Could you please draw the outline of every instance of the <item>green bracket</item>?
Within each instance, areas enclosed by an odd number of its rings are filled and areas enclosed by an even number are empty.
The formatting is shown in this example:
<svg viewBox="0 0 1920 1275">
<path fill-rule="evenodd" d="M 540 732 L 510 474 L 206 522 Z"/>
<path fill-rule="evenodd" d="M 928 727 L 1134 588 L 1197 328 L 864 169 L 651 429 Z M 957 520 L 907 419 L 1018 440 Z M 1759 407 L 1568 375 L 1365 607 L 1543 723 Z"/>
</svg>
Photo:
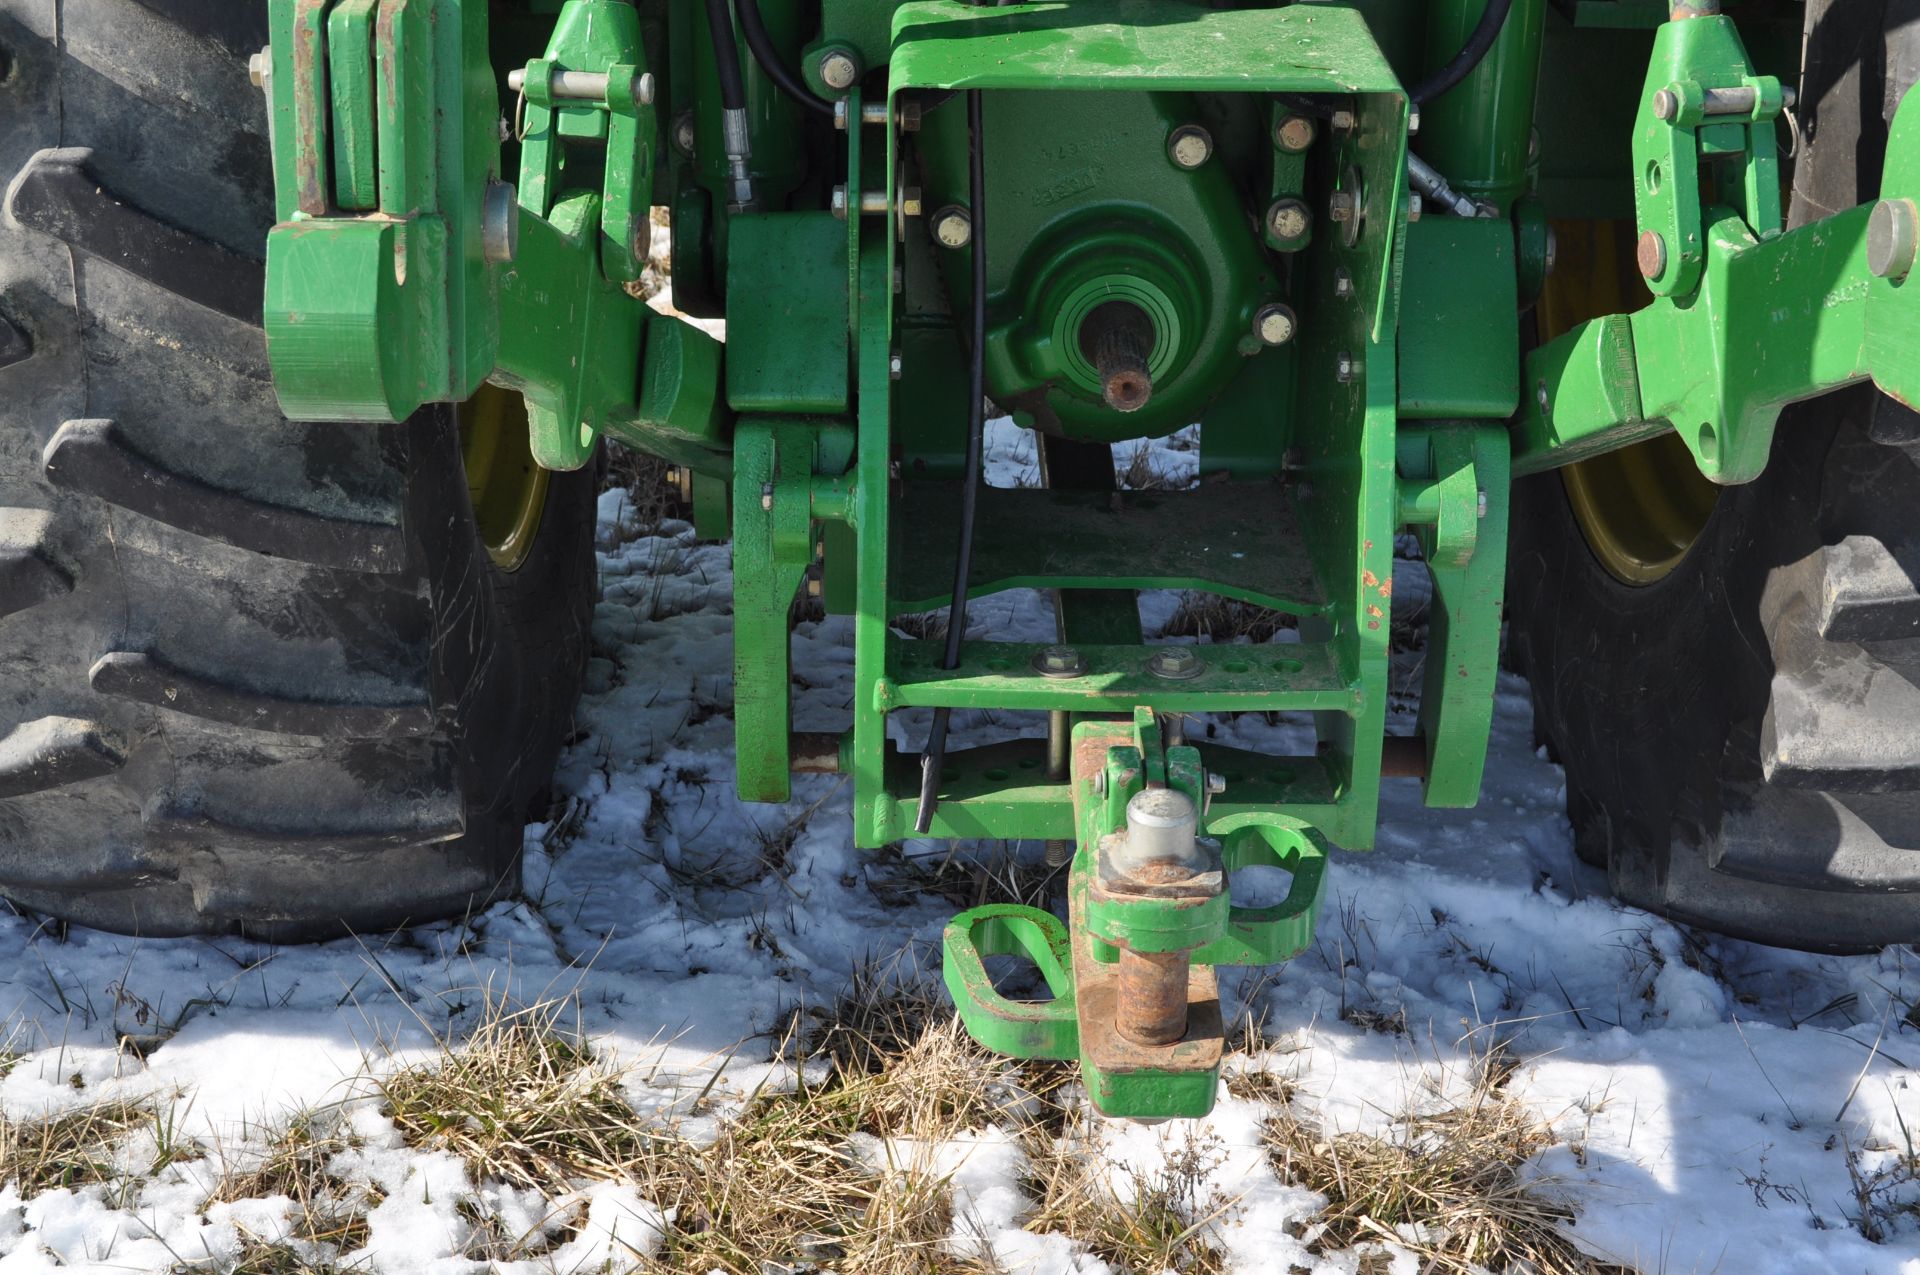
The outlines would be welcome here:
<svg viewBox="0 0 1920 1275">
<path fill-rule="evenodd" d="M 1428 806 L 1467 808 L 1478 802 L 1497 679 L 1506 563 L 1509 439 L 1503 426 L 1436 426 L 1403 434 L 1400 444 L 1403 506 L 1420 539 L 1437 603 L 1432 609 L 1417 729 L 1425 751 L 1424 799 Z"/>
<path fill-rule="evenodd" d="M 1721 182 L 1723 195 L 1732 194 L 1752 234 L 1763 240 L 1778 235 L 1783 227 L 1774 122 L 1783 105 L 1782 87 L 1775 77 L 1754 75 L 1732 18 L 1717 15 L 1677 18 L 1658 30 L 1632 138 L 1641 272 L 1656 297 L 1691 294 L 1702 278 L 1707 250 L 1699 175 L 1702 160 L 1712 159 L 1738 170 L 1738 182 Z"/>
<path fill-rule="evenodd" d="M 789 609 L 813 557 L 811 485 L 815 465 L 816 435 L 810 426 L 796 422 L 749 418 L 740 422 L 734 437 L 733 496 L 736 788 L 743 801 L 783 802 L 790 796 L 790 678 Z"/>
</svg>

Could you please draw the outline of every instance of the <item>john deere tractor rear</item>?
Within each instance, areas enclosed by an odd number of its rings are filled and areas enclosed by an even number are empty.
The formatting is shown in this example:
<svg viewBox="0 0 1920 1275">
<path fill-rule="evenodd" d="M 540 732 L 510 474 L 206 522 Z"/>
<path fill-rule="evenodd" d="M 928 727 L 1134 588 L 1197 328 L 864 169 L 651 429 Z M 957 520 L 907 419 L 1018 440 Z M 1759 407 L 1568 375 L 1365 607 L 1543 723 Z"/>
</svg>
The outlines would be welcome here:
<svg viewBox="0 0 1920 1275">
<path fill-rule="evenodd" d="M 700 519 L 733 541 L 739 795 L 781 802 L 797 766 L 850 775 L 859 845 L 922 837 L 1044 839 L 1072 856 L 1066 915 L 1002 905 L 962 913 L 945 932 L 946 979 L 969 1030 L 1005 1053 L 1078 1059 L 1102 1111 L 1153 1118 L 1208 1110 L 1222 1050 L 1214 965 L 1281 962 L 1310 942 L 1333 846 L 1371 846 L 1383 772 L 1418 777 L 1429 806 L 1471 806 L 1480 788 L 1504 618 L 1538 690 L 1542 733 L 1566 765 L 1581 844 L 1632 901 L 1756 937 L 1833 949 L 1920 938 L 1920 695 L 1905 670 L 1920 648 L 1913 462 L 1920 383 L 1920 294 L 1907 284 L 1920 240 L 1920 104 L 1895 111 L 1915 65 L 1895 5 L 1641 0 L 1395 0 L 1236 6 L 1180 0 L 704 0 L 271 0 L 271 46 L 252 62 L 269 107 L 275 222 L 265 241 L 264 334 L 280 409 L 323 447 L 357 455 L 385 428 L 492 401 L 496 451 L 553 492 L 593 465 L 603 437 L 659 454 L 689 473 Z M 857 690 L 844 734 L 797 737 L 789 721 L 789 604 L 817 559 L 828 609 L 851 614 Z M 1140 589 L 1201 590 L 1298 616 L 1299 644 L 1195 647 L 1142 641 Z M 243 695 L 165 668 L 153 639 L 130 634 L 93 685 L 155 706 L 135 729 L 170 735 L 181 712 L 271 731 Z M 1416 733 L 1385 734 L 1393 544 L 1410 532 L 1435 583 Z M 106 421 L 81 420 L 46 444 L 50 480 L 113 500 L 138 449 Z M 1191 491 L 1115 492 L 1110 445 L 1199 425 L 1203 485 Z M 1318 747 L 1291 757 L 1182 742 L 1190 714 L 1310 713 Z M 1059 640 L 1044 646 L 968 637 L 968 599 L 1014 587 L 1054 591 Z M 980 453 L 988 398 L 1039 435 L 1045 489 L 985 487 Z M 671 214 L 676 305 L 727 320 L 726 343 L 635 300 L 657 205 Z M 0 777 L 96 775 L 129 749 L 100 732 L 46 763 L 0 763 Z M 191 528 L 232 495 L 209 472 L 136 513 Z M 30 902 L 57 855 L 13 822 L 5 887 Z M 993 743 L 948 746 L 954 709 L 1047 724 Z M 1286 869 L 1291 893 L 1266 908 L 1232 904 L 1231 874 L 1256 864 Z M 1017 1003 L 994 989 L 988 957 L 1034 960 L 1053 998 Z M 61 234 L 44 192 L 82 185 L 31 176 L 11 194 L 14 219 Z M 893 618 L 946 607 L 945 639 L 903 638 Z M 493 463 L 469 450 L 467 479 L 484 529 Z M 455 516 L 423 496 L 392 535 Z M 525 530 L 524 504 L 502 495 L 490 524 Z M 115 263 L 116 243 L 80 236 L 83 258 Z M 912 748 L 889 743 L 890 715 L 910 713 Z"/>
</svg>

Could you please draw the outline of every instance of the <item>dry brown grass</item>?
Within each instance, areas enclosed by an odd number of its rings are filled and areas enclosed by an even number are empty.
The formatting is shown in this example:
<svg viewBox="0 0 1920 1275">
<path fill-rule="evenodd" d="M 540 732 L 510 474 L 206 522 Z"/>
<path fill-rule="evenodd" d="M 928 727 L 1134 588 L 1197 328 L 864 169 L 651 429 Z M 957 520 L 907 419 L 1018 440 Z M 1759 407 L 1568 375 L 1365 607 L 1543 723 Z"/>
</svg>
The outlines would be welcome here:
<svg viewBox="0 0 1920 1275">
<path fill-rule="evenodd" d="M 1621 1270 L 1581 1253 L 1560 1230 L 1575 1217 L 1571 1206 L 1551 1193 L 1551 1183 L 1523 1175 L 1524 1165 L 1554 1140 L 1547 1126 L 1502 1090 L 1512 1063 L 1500 1049 L 1478 1060 L 1476 1082 L 1462 1101 L 1438 1111 L 1401 1117 L 1389 1136 L 1327 1132 L 1285 1103 L 1277 1104 L 1263 1128 L 1272 1164 L 1282 1179 L 1299 1182 L 1327 1196 L 1329 1203 L 1314 1220 L 1322 1229 L 1312 1247 L 1330 1253 L 1368 1242 L 1387 1242 L 1420 1256 L 1423 1275 L 1473 1275 L 1478 1272 L 1526 1271 L 1538 1275 L 1603 1275 Z"/>
<path fill-rule="evenodd" d="M 1272 642 L 1278 633 L 1297 629 L 1299 620 L 1294 615 L 1211 593 L 1188 591 L 1182 593 L 1179 604 L 1162 632 L 1165 637 L 1191 637 L 1219 644 L 1235 643 L 1244 640 L 1256 644 Z"/>
<path fill-rule="evenodd" d="M 181 1139 L 176 1128 L 174 1101 L 149 1096 L 138 1098 L 108 1098 L 42 1117 L 16 1119 L 0 1114 L 0 1185 L 15 1183 L 24 1199 L 45 1191 L 119 1182 L 131 1176 L 121 1161 L 124 1148 L 136 1131 L 150 1131 L 155 1149 L 151 1161 L 138 1167 L 140 1172 L 155 1173 L 174 1161 L 198 1157 L 199 1148 Z"/>
<path fill-rule="evenodd" d="M 1087 1142 L 1036 1128 L 1023 1141 L 1030 1165 L 1026 1187 L 1038 1204 L 1024 1226 L 1029 1232 L 1066 1234 L 1124 1272 L 1172 1271 L 1185 1275 L 1215 1275 L 1225 1269 L 1225 1255 L 1205 1238 L 1207 1227 L 1232 1203 L 1203 1208 L 1204 1184 L 1218 1162 L 1218 1145 L 1189 1133 L 1185 1144 L 1167 1157 L 1161 1169 L 1152 1173 L 1128 1172 L 1130 1190 L 1123 1193 L 1113 1186 L 1113 1167 L 1103 1155 L 1089 1153 Z"/>
<path fill-rule="evenodd" d="M 825 1078 L 779 1094 L 756 1091 L 705 1140 L 639 1117 L 621 1091 L 624 1072 L 597 1059 L 557 1003 L 515 1010 L 493 1002 L 472 1034 L 427 1065 L 407 1068 L 379 1082 L 389 1114 L 410 1144 L 452 1151 L 466 1160 L 475 1179 L 501 1179 L 557 1197 L 582 1179 L 624 1181 L 673 1217 L 656 1264 L 659 1270 L 720 1270 L 751 1275 L 805 1261 L 880 1275 L 948 1274 L 982 1269 L 942 1247 L 953 1221 L 949 1185 L 917 1154 L 899 1162 L 857 1153 L 856 1134 L 906 1138 L 908 1147 L 937 1142 L 1032 1100 L 1024 1087 L 1004 1079 L 1011 1066 L 972 1045 L 946 1014 L 935 1016 L 931 995 L 882 995 L 874 984 L 828 1013 L 811 1034 L 811 1054 L 828 1062 Z"/>
<path fill-rule="evenodd" d="M 578 1031 L 567 1027 L 568 1005 L 556 1001 L 513 1009 L 492 996 L 472 1033 L 456 1046 L 449 1043 L 435 1062 L 398 1071 L 376 1082 L 389 1115 L 407 1142 L 447 1150 L 465 1159 L 475 1174 L 546 1192 L 558 1191 L 578 1180 L 626 1180 L 629 1166 L 646 1154 L 648 1138 L 621 1090 L 622 1072 L 599 1062 Z"/>
<path fill-rule="evenodd" d="M 344 1179 L 332 1171 L 332 1158 L 355 1145 L 335 1109 L 298 1113 L 270 1138 L 265 1155 L 246 1168 L 229 1168 L 216 1183 L 207 1204 L 284 1195 L 294 1203 L 293 1236 L 298 1240 L 330 1246 L 341 1253 L 364 1245 L 368 1231 L 366 1215 L 382 1199 L 377 1187 Z M 327 1268 L 298 1265 L 309 1259 L 293 1248 L 247 1239 L 241 1269 L 269 1272 Z"/>
</svg>

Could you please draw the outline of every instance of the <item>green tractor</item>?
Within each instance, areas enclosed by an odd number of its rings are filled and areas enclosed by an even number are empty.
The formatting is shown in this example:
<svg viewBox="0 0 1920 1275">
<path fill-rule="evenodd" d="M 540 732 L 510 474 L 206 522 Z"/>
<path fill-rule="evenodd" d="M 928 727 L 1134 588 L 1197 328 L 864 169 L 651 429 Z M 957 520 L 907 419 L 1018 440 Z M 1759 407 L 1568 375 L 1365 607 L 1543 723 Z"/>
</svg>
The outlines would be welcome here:
<svg viewBox="0 0 1920 1275">
<path fill-rule="evenodd" d="M 1223 1047 L 1215 965 L 1282 962 L 1311 942 L 1332 847 L 1371 847 L 1383 776 L 1415 777 L 1435 808 L 1477 801 L 1502 654 L 1532 680 L 1539 740 L 1564 767 L 1578 849 L 1628 902 L 1745 938 L 1833 951 L 1920 940 L 1920 422 L 1920 96 L 1920 5 L 1869 0 L 1251 0 L 699 0 L 8 0 L 0 6 L 0 133 L 9 180 L 0 255 L 0 890 L 20 908 L 124 932 L 307 938 L 462 913 L 517 889 L 520 841 L 571 726 L 595 600 L 594 513 L 609 441 L 673 465 L 702 534 L 732 540 L 738 797 L 781 803 L 798 769 L 846 776 L 860 847 L 917 837 L 1036 839 L 1069 873 L 1059 912 L 991 903 L 946 930 L 944 975 L 967 1028 L 1004 1053 L 1078 1059 L 1101 1110 L 1146 1119 L 1207 1111 Z M 826 610 L 851 616 L 856 693 L 839 733 L 794 732 L 788 628 L 796 594 L 816 581 Z M 1296 617 L 1299 642 L 1208 646 L 1143 641 L 1140 591 L 1208 593 Z M 1410 535 L 1432 577 L 1433 609 L 1415 733 L 1387 735 L 1393 552 Z M 1113 445 L 1198 427 L 1200 483 L 1187 490 L 1118 490 Z M 1311 714 L 1317 745 L 1290 757 L 1193 742 L 1195 716 L 1255 711 Z M 1018 644 L 967 631 L 968 600 L 1014 588 L 1053 593 L 1058 641 Z M 1037 436 L 1041 487 L 987 486 L 981 453 L 989 401 Z M 670 219 L 675 315 L 642 301 L 656 208 Z M 948 747 L 949 715 L 987 708 L 1011 725 L 1004 740 Z M 1288 873 L 1284 898 L 1236 905 L 1230 876 L 1256 866 Z M 1032 960 L 1052 998 L 1010 999 L 989 962 Z M 897 617 L 945 610 L 945 637 L 912 637 Z"/>
</svg>

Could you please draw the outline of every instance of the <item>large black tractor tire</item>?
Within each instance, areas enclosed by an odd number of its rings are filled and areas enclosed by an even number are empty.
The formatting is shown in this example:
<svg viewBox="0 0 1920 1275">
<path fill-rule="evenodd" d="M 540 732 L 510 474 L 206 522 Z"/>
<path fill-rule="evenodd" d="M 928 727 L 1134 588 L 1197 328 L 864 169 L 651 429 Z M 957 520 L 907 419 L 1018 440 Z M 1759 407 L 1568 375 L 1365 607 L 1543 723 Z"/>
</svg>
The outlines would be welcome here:
<svg viewBox="0 0 1920 1275">
<path fill-rule="evenodd" d="M 265 42 L 265 5 L 256 0 L 0 0 L 0 176 L 10 177 L 0 235 L 0 890 L 16 907 L 88 925 L 153 935 L 236 932 L 282 941 L 462 914 L 516 888 L 523 823 L 541 799 L 579 691 L 594 593 L 595 468 L 553 477 L 532 549 L 515 572 L 497 569 L 476 533 L 454 412 L 430 408 L 402 426 L 290 423 L 276 408 L 260 325 L 263 238 L 273 216 L 265 112 L 245 59 Z"/>
<path fill-rule="evenodd" d="M 1537 730 L 1566 770 L 1568 808 L 1581 858 L 1607 869 L 1612 890 L 1629 903 L 1742 938 L 1816 950 L 1859 950 L 1920 939 L 1920 416 L 1864 385 L 1788 409 L 1779 423 L 1769 467 L 1756 482 L 1723 491 L 1699 538 L 1671 573 L 1651 584 L 1625 585 L 1603 567 L 1577 525 L 1561 475 L 1550 473 L 1516 484 L 1508 595 L 1511 655 L 1533 684 Z M 1791 220 L 1796 225 L 1877 197 L 1889 119 L 1920 64 L 1920 2 L 1901 0 L 1816 0 L 1808 5 L 1807 59 L 1798 105 L 1805 146 L 1796 166 Z"/>
</svg>

